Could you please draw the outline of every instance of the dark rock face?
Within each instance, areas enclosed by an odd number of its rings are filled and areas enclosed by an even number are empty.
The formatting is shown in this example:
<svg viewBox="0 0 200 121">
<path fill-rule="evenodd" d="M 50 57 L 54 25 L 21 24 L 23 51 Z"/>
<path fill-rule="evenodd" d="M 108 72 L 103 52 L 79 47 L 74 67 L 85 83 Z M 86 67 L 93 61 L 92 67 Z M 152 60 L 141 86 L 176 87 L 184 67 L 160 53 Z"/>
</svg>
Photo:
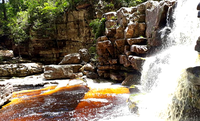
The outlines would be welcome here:
<svg viewBox="0 0 200 121">
<path fill-rule="evenodd" d="M 0 85 L 0 105 L 1 107 L 4 103 L 9 101 L 10 98 L 11 100 L 13 90 L 13 86 L 9 83 L 5 82 L 1 82 Z"/>
<path fill-rule="evenodd" d="M 200 36 L 196 42 L 195 49 L 197 52 L 200 52 Z"/>
<path fill-rule="evenodd" d="M 89 25 L 90 21 L 94 18 L 95 14 L 94 9 L 91 5 L 92 4 L 85 4 L 77 6 L 78 9 L 74 11 L 64 13 L 64 14 L 55 21 L 55 26 L 56 30 L 53 28 L 51 29 L 56 31 L 51 31 L 46 29 L 40 30 L 30 30 L 30 33 L 31 37 L 29 41 L 23 42 L 18 46 L 18 47 L 13 44 L 10 44 L 6 47 L 13 50 L 15 55 L 19 54 L 18 50 L 20 50 L 21 57 L 25 57 L 32 60 L 37 62 L 41 62 L 45 64 L 58 64 L 62 59 L 62 57 L 68 54 L 73 53 L 78 53 L 80 49 L 85 48 L 87 49 L 93 44 L 92 33 L 91 27 Z"/>
<path fill-rule="evenodd" d="M 163 1 L 158 4 L 160 5 L 156 5 L 159 3 L 151 1 L 153 2 L 148 2 L 146 5 L 146 25 L 147 23 L 146 32 L 146 36 L 148 40 L 148 44 L 152 46 L 161 46 L 162 42 L 160 35 L 161 35 L 160 30 L 164 28 L 162 27 L 165 27 L 167 22 L 167 13 L 170 7 L 174 5 L 174 2 Z"/>
</svg>

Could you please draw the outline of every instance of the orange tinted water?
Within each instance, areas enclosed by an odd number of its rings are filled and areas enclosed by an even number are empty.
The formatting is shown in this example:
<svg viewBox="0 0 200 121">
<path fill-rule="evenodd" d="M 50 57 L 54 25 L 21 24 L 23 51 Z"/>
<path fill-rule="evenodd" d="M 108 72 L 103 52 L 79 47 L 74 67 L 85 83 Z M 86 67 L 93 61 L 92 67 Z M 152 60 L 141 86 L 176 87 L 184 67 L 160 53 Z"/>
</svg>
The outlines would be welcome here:
<svg viewBox="0 0 200 121">
<path fill-rule="evenodd" d="M 36 90 L 31 90 L 16 92 L 12 94 L 14 99 L 0 110 L 0 120 L 5 121 L 29 121 L 42 120 L 46 121 L 69 120 L 79 120 L 86 121 L 91 119 L 95 120 L 96 118 L 100 118 L 103 116 L 119 102 L 118 100 L 119 98 L 117 95 L 130 93 L 128 89 L 123 87 L 114 88 L 98 89 L 89 89 L 88 87 L 81 85 L 77 85 L 73 86 L 69 86 L 57 88 L 54 86 Z M 125 102 L 125 98 L 123 101 Z"/>
</svg>

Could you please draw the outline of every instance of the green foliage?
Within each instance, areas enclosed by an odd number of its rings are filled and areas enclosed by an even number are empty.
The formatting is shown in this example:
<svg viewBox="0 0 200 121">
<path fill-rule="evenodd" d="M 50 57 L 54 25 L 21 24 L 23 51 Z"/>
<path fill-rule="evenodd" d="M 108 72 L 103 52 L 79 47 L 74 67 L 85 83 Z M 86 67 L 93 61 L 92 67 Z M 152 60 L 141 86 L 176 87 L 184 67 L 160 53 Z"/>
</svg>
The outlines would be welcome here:
<svg viewBox="0 0 200 121">
<path fill-rule="evenodd" d="M 88 51 L 89 51 L 90 54 L 92 54 L 96 53 L 96 46 L 91 46 Z"/>
<path fill-rule="evenodd" d="M 28 21 L 28 13 L 25 11 L 20 11 L 19 13 L 18 11 L 16 18 L 14 18 L 10 19 L 10 21 L 7 25 L 9 29 L 10 27 L 10 34 L 11 32 L 10 38 L 11 36 L 12 40 L 13 38 L 15 43 L 19 43 L 27 39 L 28 37 L 29 36 L 27 30 L 28 32 L 27 28 L 28 24 L 27 19 Z"/>
<path fill-rule="evenodd" d="M 100 19 L 102 20 L 96 19 L 95 19 L 92 21 L 91 21 L 89 25 L 92 27 L 92 32 L 93 32 L 95 36 L 95 40 L 96 39 L 101 36 L 104 35 L 105 31 L 105 23 L 106 19 L 104 18 Z"/>
<path fill-rule="evenodd" d="M 23 41 L 28 39 L 30 36 L 30 30 L 32 30 L 36 32 L 39 32 L 41 35 L 46 37 L 52 35 L 46 33 L 55 33 L 56 28 L 55 25 L 56 21 L 55 20 L 61 16 L 65 11 L 74 10 L 75 6 L 80 2 L 85 1 L 83 0 L 10 0 L 4 4 L 0 3 L 0 36 L 10 35 L 9 36 L 10 38 L 14 40 L 14 42 L 19 43 Z M 7 19 L 6 21 L 4 15 L 4 10 L 6 10 Z M 5 5 L 5 9 L 3 9 L 4 7 Z"/>
<path fill-rule="evenodd" d="M 126 0 L 128 4 L 129 7 L 133 6 L 137 6 L 137 5 L 147 1 L 148 0 Z"/>
</svg>

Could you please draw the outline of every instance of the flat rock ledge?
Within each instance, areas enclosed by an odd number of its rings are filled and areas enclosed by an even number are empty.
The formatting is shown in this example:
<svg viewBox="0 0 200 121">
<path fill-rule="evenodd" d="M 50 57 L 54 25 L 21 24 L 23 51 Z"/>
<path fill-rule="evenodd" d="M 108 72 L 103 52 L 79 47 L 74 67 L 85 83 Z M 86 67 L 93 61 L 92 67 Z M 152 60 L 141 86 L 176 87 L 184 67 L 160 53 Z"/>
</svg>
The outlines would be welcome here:
<svg viewBox="0 0 200 121">
<path fill-rule="evenodd" d="M 0 65 L 0 77 L 14 77 L 12 76 L 19 77 L 24 77 L 29 75 L 38 74 L 43 72 L 43 65 L 39 63 L 20 63 L 18 64 L 4 64 Z"/>
<path fill-rule="evenodd" d="M 0 106 L 2 106 L 2 105 L 10 100 L 12 96 L 13 88 L 12 84 L 8 82 L 0 82 Z"/>
</svg>

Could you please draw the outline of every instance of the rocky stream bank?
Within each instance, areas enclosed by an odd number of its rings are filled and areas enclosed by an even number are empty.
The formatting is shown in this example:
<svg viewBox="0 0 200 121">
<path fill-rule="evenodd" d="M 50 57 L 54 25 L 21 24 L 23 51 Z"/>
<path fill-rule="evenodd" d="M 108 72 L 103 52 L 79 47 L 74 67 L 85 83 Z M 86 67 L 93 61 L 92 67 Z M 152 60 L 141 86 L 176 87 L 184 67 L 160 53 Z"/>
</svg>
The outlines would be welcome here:
<svg viewBox="0 0 200 121">
<path fill-rule="evenodd" d="M 18 58 L 14 57 L 17 49 L 9 50 L 1 50 L 0 53 L 1 58 L 0 71 L 1 82 L 0 87 L 1 92 L 0 95 L 0 106 L 10 101 L 15 104 L 12 100 L 16 97 L 18 102 L 16 104 L 20 105 L 25 102 L 20 100 L 20 95 L 24 92 L 14 93 L 13 92 L 24 90 L 37 89 L 37 99 L 44 97 L 50 93 L 51 94 L 57 95 L 56 91 L 61 90 L 62 92 L 61 96 L 65 94 L 65 91 L 70 91 L 70 95 L 74 90 L 82 92 L 78 98 L 74 96 L 76 101 L 88 103 L 85 99 L 92 98 L 91 94 L 85 94 L 91 91 L 93 96 L 95 95 L 97 99 L 105 99 L 103 103 L 99 104 L 90 100 L 96 107 L 102 104 L 110 109 L 109 104 L 117 98 L 112 95 L 106 95 L 106 93 L 121 94 L 138 93 L 139 89 L 135 85 L 140 84 L 140 80 L 142 71 L 142 67 L 147 58 L 157 53 L 164 48 L 167 40 L 166 37 L 170 32 L 173 25 L 173 19 L 172 15 L 177 3 L 174 1 L 167 0 L 162 2 L 153 1 L 149 1 L 141 4 L 135 7 L 123 7 L 115 12 L 109 12 L 102 15 L 102 18 L 105 18 L 105 33 L 97 39 L 96 48 L 97 60 L 93 59 L 91 55 L 88 51 L 88 47 L 92 45 L 91 32 L 88 26 L 88 21 L 85 19 L 91 6 L 89 6 L 82 8 L 69 14 L 61 22 L 57 24 L 58 30 L 58 35 L 56 35 L 56 41 L 51 38 L 40 38 L 37 34 L 37 32 L 33 32 L 34 38 L 30 41 L 26 47 L 20 46 L 22 58 Z M 186 69 L 187 75 L 187 79 L 195 88 L 197 96 L 194 108 L 200 109 L 200 97 L 199 99 L 200 82 L 199 73 L 200 67 L 189 67 Z M 117 89 L 110 88 L 101 92 L 97 90 L 92 90 L 94 82 L 98 85 L 100 83 L 119 84 L 127 87 L 121 87 Z M 81 117 L 79 113 L 81 109 L 87 110 L 81 103 L 73 102 L 74 107 L 70 107 L 72 112 L 78 105 L 75 115 L 72 117 Z M 137 104 L 129 98 L 128 103 L 129 107 L 132 112 L 137 112 Z M 55 114 L 47 115 L 42 113 L 42 116 L 34 116 L 35 119 L 48 118 Z M 34 94 L 25 93 L 25 96 L 30 96 L 30 99 L 26 98 L 21 100 L 27 100 L 31 103 L 31 99 L 35 99 Z M 199 52 L 199 39 L 196 45 L 195 50 Z M 23 56 L 31 58 L 32 61 L 28 60 L 22 60 Z M 2 108 L 4 109 L 12 110 L 8 103 L 8 107 Z M 50 91 L 49 93 L 43 93 L 43 91 Z M 57 47 L 51 43 L 52 42 L 56 43 Z M 41 104 L 45 102 L 40 99 Z M 65 114 L 71 118 L 69 113 Z M 24 115 L 23 119 L 26 119 L 26 115 Z M 88 113 L 83 115 L 87 117 Z M 71 98 L 69 95 L 66 99 Z M 15 115 L 12 111 L 10 114 Z M 65 111 L 69 109 L 61 109 Z"/>
</svg>

